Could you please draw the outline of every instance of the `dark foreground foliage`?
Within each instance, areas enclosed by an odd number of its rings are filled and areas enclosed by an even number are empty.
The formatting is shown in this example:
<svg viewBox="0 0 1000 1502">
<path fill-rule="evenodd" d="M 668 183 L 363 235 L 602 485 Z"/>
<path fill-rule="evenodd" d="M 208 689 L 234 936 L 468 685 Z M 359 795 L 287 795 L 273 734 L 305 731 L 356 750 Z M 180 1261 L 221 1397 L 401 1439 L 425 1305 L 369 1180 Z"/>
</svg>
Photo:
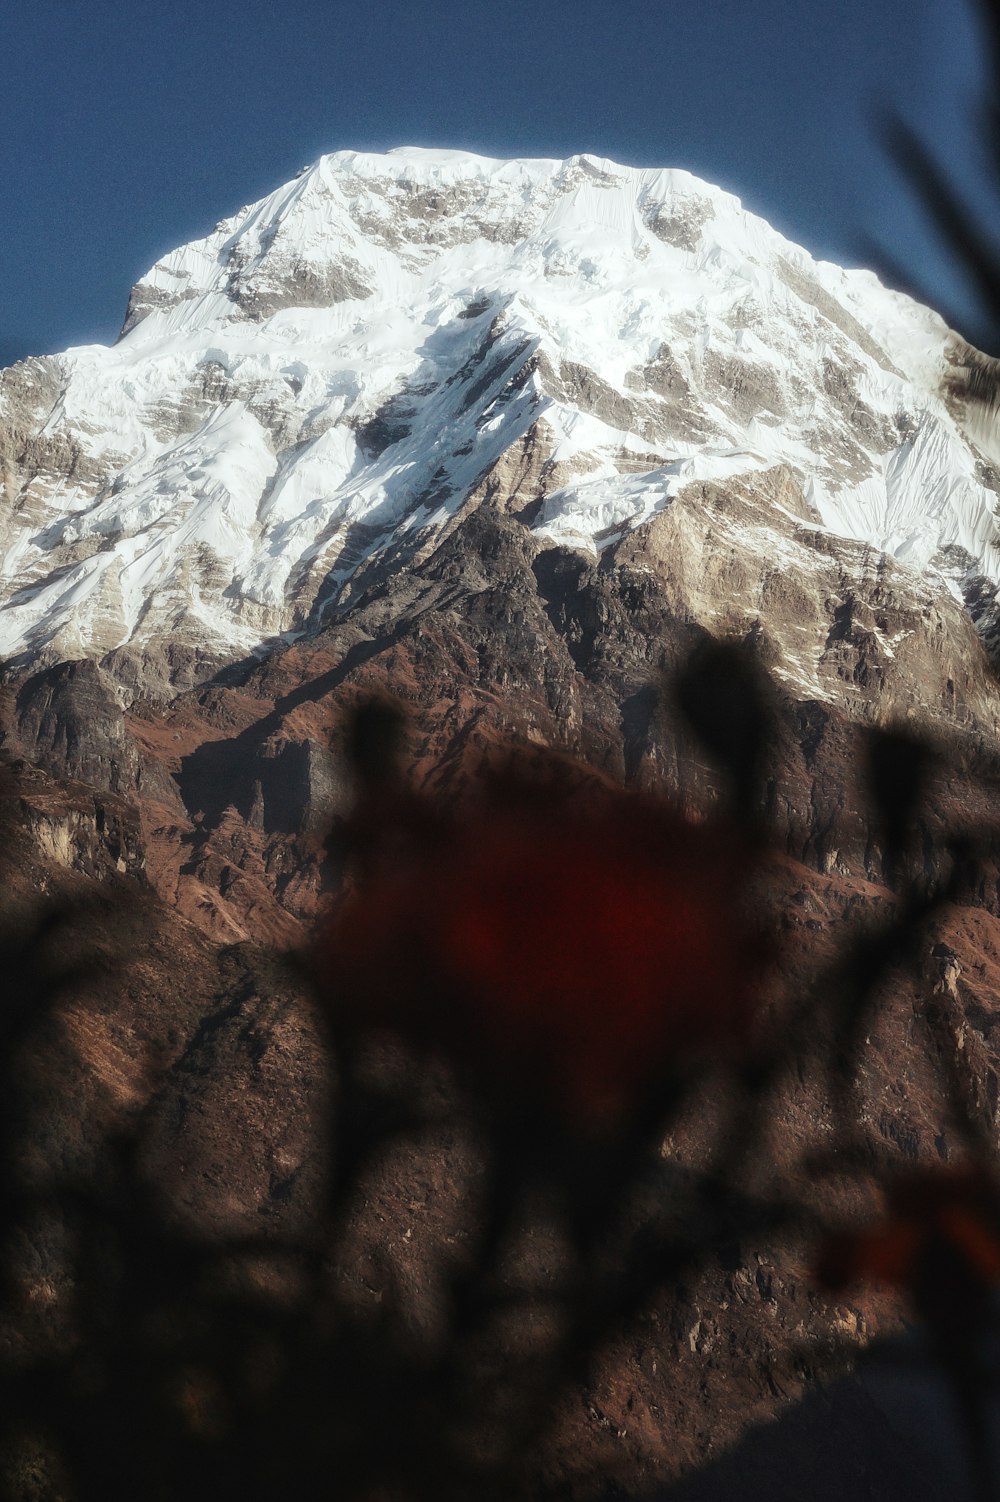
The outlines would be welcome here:
<svg viewBox="0 0 1000 1502">
<path fill-rule="evenodd" d="M 812 1249 L 818 1279 L 832 1289 L 866 1277 L 892 1282 L 907 1296 L 959 1398 L 984 1497 L 993 1494 L 984 1424 L 991 1391 L 983 1361 L 1000 1273 L 1000 1201 L 989 1140 L 972 1084 L 952 1054 L 941 1053 L 954 1127 L 965 1146 L 960 1166 L 899 1179 L 874 1160 L 857 1116 L 856 1072 L 881 988 L 916 956 L 928 920 L 950 900 L 978 855 L 967 838 L 950 842 L 936 886 L 911 875 L 908 846 L 930 752 L 907 734 L 873 734 L 869 773 L 899 891 L 879 923 L 852 937 L 800 997 L 779 996 L 780 948 L 769 925 L 769 841 L 760 791 L 772 728 L 771 690 L 743 650 L 706 640 L 669 689 L 729 790 L 710 819 L 607 785 L 587 769 L 536 751 L 505 761 L 454 807 L 416 797 L 397 769 L 401 724 L 390 706 L 369 704 L 353 725 L 358 801 L 333 843 L 344 873 L 341 894 L 310 954 L 295 961 L 310 987 L 330 1074 L 330 1118 L 316 1127 L 325 1183 L 309 1222 L 259 1238 L 225 1238 L 181 1219 L 149 1167 L 144 1116 L 74 1167 L 39 1160 L 32 1143 L 32 1058 L 73 972 L 58 962 L 60 915 L 5 941 L 0 1164 L 4 1338 L 0 1350 L 0 1487 L 16 1498 L 457 1499 L 552 1495 L 542 1457 L 567 1395 L 590 1381 L 607 1345 L 662 1293 L 742 1244 L 786 1242 Z M 476 1169 L 465 1237 L 430 1248 L 437 1298 L 421 1320 L 399 1295 L 360 1301 L 349 1268 L 373 1164 L 432 1137 L 470 1142 Z M 790 1162 L 768 1129 L 785 1082 L 803 1067 L 820 1069 L 835 1126 Z M 859 1229 L 827 1223 L 825 1188 L 851 1178 L 883 1188 L 884 1215 Z M 37 1296 L 32 1247 L 46 1243 L 63 1284 L 57 1323 L 26 1319 Z M 701 1149 L 689 1164 L 662 1155 L 663 1142 L 697 1120 Z M 515 1252 L 537 1229 L 558 1246 L 554 1269 Z"/>
</svg>

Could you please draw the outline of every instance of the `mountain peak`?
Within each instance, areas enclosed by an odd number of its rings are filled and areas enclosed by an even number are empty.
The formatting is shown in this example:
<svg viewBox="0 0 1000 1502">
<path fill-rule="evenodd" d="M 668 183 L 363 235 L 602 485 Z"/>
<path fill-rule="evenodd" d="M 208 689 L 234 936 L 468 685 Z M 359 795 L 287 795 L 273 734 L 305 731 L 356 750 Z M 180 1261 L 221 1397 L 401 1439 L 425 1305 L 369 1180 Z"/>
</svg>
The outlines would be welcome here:
<svg viewBox="0 0 1000 1502">
<path fill-rule="evenodd" d="M 403 146 L 385 154 L 339 151 L 159 261 L 133 289 L 123 336 L 113 348 L 90 346 L 6 371 L 0 394 L 7 485 L 0 651 L 20 662 L 172 652 L 202 671 L 328 620 L 373 567 L 396 568 L 430 548 L 464 512 L 486 500 L 512 508 L 538 544 L 600 552 L 669 506 L 684 487 L 782 468 L 796 476 L 798 523 L 885 550 L 957 590 L 998 577 L 992 544 L 999 483 L 981 434 L 977 447 L 942 384 L 952 338 L 937 316 L 881 286 L 873 276 L 816 262 L 724 192 L 678 169 L 629 168 L 595 156 L 505 161 L 458 152 Z"/>
</svg>

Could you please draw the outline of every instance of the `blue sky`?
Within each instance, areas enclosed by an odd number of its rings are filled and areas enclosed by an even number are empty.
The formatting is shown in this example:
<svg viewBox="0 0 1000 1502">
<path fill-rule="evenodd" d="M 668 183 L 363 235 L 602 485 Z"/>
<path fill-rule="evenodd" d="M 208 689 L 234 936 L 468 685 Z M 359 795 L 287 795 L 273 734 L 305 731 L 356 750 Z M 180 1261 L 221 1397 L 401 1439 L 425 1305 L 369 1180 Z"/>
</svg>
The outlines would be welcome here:
<svg viewBox="0 0 1000 1502">
<path fill-rule="evenodd" d="M 954 302 L 960 298 L 911 198 L 877 140 L 872 112 L 892 104 L 966 172 L 979 42 L 965 0 L 741 0 L 366 0 L 14 0 L 0 0 L 6 75 L 0 97 L 0 183 L 5 221 L 0 232 L 0 363 L 118 334 L 130 285 L 158 256 L 273 188 L 324 151 L 412 144 L 466 148 L 492 155 L 564 156 L 587 150 L 631 164 L 682 166 L 729 189 L 812 252 L 848 265 L 863 262 L 865 236 L 884 240 L 897 260 Z"/>
</svg>

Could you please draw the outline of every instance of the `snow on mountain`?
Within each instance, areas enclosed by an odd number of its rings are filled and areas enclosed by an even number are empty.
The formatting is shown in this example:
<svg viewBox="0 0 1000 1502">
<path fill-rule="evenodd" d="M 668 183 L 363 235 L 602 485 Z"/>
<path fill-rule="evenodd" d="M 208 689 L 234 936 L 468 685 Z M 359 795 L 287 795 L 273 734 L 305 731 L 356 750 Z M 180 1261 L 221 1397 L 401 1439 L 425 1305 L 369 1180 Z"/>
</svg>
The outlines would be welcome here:
<svg viewBox="0 0 1000 1502">
<path fill-rule="evenodd" d="M 882 287 L 873 275 L 816 262 L 725 193 L 681 171 L 630 169 L 602 159 L 497 161 L 457 152 L 404 149 L 381 155 L 339 152 L 157 263 L 132 291 L 123 335 L 112 348 L 90 346 L 15 366 L 0 376 L 0 599 L 0 654 L 19 663 L 95 656 L 110 666 L 166 645 L 198 672 L 312 628 L 347 600 L 360 565 L 379 556 L 395 567 L 429 548 L 457 514 L 503 487 L 506 502 L 542 539 L 594 553 L 667 507 L 683 488 L 785 465 L 801 478 L 805 522 L 886 552 L 954 590 L 1000 579 L 993 542 L 1000 476 L 972 437 L 944 380 L 956 343 L 937 315 Z"/>
</svg>

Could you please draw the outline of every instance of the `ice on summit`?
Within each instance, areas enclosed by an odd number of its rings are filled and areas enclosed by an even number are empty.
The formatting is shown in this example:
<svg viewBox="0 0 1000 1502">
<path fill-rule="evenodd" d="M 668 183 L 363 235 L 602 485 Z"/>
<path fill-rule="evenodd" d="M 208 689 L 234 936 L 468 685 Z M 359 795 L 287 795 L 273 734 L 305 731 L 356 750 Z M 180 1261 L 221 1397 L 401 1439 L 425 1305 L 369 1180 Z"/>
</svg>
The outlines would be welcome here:
<svg viewBox="0 0 1000 1502">
<path fill-rule="evenodd" d="M 133 290 L 121 340 L 14 367 L 0 379 L 0 422 L 31 431 L 23 458 L 9 475 L 2 529 L 0 652 L 6 658 L 102 655 L 149 639 L 187 635 L 222 656 L 251 651 L 273 636 L 310 629 L 372 556 L 424 547 L 529 438 L 536 456 L 534 505 L 522 517 L 542 541 L 596 552 L 667 507 L 682 488 L 786 465 L 800 477 L 813 524 L 885 551 L 918 570 L 1000 578 L 993 540 L 1000 479 L 941 385 L 952 338 L 937 315 L 882 287 L 874 276 L 816 262 L 725 193 L 681 171 L 632 169 L 593 156 L 516 162 L 408 148 L 384 154 L 337 152 L 156 264 Z"/>
</svg>

